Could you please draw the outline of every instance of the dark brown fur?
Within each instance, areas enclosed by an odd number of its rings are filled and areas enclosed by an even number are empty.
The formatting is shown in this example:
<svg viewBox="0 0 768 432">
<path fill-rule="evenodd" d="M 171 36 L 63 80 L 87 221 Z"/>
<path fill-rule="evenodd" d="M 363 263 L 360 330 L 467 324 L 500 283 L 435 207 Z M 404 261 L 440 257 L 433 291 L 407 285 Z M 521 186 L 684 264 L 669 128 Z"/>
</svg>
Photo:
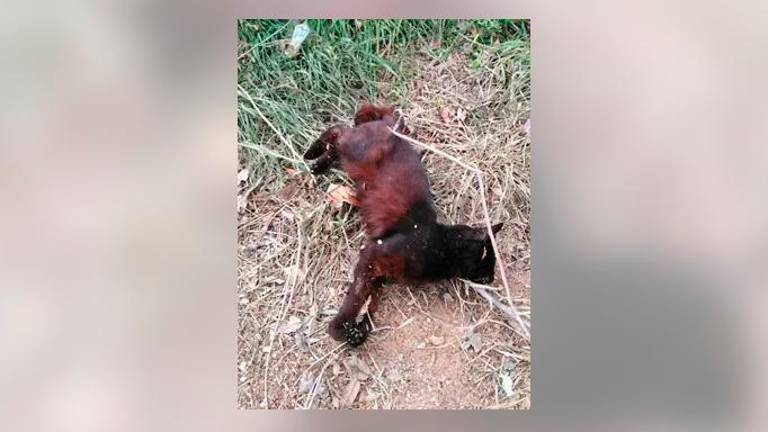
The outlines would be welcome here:
<svg viewBox="0 0 768 432">
<path fill-rule="evenodd" d="M 354 279 L 338 313 L 330 323 L 329 332 L 335 340 L 346 341 L 355 347 L 363 342 L 371 328 L 367 320 L 357 321 L 358 313 L 370 296 L 368 313 L 374 313 L 378 304 L 379 287 L 388 280 L 414 284 L 458 276 L 485 283 L 493 280 L 495 258 L 485 228 L 462 225 L 444 225 L 437 222 L 428 181 L 419 156 L 409 143 L 392 134 L 389 128 L 398 124 L 398 117 L 393 108 L 365 105 L 355 114 L 355 127 L 334 126 L 324 132 L 310 147 L 304 155 L 306 159 L 313 159 L 312 172 L 319 175 L 338 162 L 354 182 L 367 237 L 354 272 Z M 400 121 L 399 125 L 404 134 L 409 131 Z M 500 223 L 492 227 L 495 234 L 501 227 Z"/>
</svg>

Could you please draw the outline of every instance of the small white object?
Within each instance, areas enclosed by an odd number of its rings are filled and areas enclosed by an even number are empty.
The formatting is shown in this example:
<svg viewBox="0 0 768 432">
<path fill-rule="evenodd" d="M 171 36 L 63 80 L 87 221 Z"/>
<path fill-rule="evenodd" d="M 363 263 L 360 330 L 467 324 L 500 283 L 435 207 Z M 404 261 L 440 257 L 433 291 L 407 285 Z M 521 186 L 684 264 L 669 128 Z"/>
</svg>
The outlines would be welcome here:
<svg viewBox="0 0 768 432">
<path fill-rule="evenodd" d="M 297 56 L 302 45 L 304 41 L 311 31 L 308 25 L 304 22 L 295 27 L 292 37 L 290 42 L 284 51 L 287 56 L 292 58 Z"/>
<path fill-rule="evenodd" d="M 378 243 L 379 245 L 383 244 L 382 240 L 380 239 L 378 239 L 377 241 L 377 245 Z"/>
<path fill-rule="evenodd" d="M 500 374 L 501 384 L 502 389 L 506 397 L 510 397 L 514 394 L 513 385 L 513 381 L 511 377 L 506 373 Z"/>
<path fill-rule="evenodd" d="M 364 243 L 363 245 L 361 245 L 360 249 L 363 250 L 364 250 L 366 246 L 365 245 Z"/>
<path fill-rule="evenodd" d="M 418 227 L 418 225 L 416 224 L 414 224 L 414 229 L 417 229 Z"/>
</svg>

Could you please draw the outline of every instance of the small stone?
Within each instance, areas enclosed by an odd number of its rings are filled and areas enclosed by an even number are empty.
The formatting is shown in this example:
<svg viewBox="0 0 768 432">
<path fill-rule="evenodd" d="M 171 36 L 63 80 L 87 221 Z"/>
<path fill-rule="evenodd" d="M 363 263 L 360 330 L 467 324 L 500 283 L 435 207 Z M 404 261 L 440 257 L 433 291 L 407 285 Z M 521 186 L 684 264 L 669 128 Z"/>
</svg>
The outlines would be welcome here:
<svg viewBox="0 0 768 432">
<path fill-rule="evenodd" d="M 362 245 L 361 245 L 360 249 L 363 250 L 365 249 L 366 245 L 364 244 Z"/>
<path fill-rule="evenodd" d="M 414 224 L 414 229 L 417 229 L 418 227 L 418 225 L 416 224 Z"/>
<path fill-rule="evenodd" d="M 378 239 L 377 241 L 378 242 L 376 243 L 380 245 L 384 243 L 383 242 L 381 239 Z"/>
</svg>

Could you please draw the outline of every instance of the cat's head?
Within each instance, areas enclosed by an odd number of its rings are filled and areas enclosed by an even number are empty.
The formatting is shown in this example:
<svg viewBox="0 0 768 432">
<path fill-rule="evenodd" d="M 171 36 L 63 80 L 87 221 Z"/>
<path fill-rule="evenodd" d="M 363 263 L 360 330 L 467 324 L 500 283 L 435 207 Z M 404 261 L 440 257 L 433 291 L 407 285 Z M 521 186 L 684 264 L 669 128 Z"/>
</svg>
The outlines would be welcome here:
<svg viewBox="0 0 768 432">
<path fill-rule="evenodd" d="M 473 227 L 465 225 L 451 225 L 452 239 L 450 246 L 456 261 L 458 276 L 478 283 L 488 284 L 494 281 L 494 268 L 496 259 L 486 225 Z M 491 230 L 494 235 L 502 228 L 503 223 L 492 225 Z"/>
</svg>

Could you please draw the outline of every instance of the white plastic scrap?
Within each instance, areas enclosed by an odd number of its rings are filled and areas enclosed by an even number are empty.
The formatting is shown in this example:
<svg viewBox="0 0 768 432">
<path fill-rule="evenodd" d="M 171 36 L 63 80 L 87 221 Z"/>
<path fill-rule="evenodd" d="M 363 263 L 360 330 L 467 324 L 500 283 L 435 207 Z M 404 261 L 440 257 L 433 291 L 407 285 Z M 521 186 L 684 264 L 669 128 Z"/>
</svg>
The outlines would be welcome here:
<svg viewBox="0 0 768 432">
<path fill-rule="evenodd" d="M 285 54 L 289 57 L 296 57 L 298 54 L 302 44 L 309 34 L 310 34 L 311 30 L 307 24 L 308 23 L 304 22 L 296 26 L 295 26 L 291 40 L 285 50 Z"/>
</svg>

